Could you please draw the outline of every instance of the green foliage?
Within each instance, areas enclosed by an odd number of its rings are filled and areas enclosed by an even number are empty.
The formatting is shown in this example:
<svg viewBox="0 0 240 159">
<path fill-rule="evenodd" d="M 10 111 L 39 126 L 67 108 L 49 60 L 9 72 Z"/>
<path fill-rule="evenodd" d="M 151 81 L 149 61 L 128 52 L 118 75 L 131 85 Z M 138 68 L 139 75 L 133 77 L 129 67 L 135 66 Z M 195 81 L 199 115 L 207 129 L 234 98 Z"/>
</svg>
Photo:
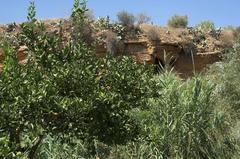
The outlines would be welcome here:
<svg viewBox="0 0 240 159">
<path fill-rule="evenodd" d="M 47 56 L 48 51 L 40 50 L 41 43 L 37 43 L 36 52 L 41 54 L 34 54 L 35 60 L 31 60 L 24 66 L 18 64 L 17 60 L 11 52 L 10 48 L 6 47 L 4 51 L 10 55 L 6 58 L 4 71 L 1 74 L 1 95 L 1 114 L 5 114 L 1 118 L 1 126 L 3 134 L 8 134 L 15 137 L 10 140 L 11 144 L 20 145 L 11 149 L 15 153 L 18 149 L 31 150 L 34 138 L 46 134 L 64 134 L 68 136 L 76 136 L 90 143 L 95 139 L 97 139 L 105 143 L 112 144 L 120 144 L 132 139 L 138 134 L 138 127 L 128 115 L 128 111 L 138 105 L 143 105 L 144 97 L 147 92 L 143 86 L 146 86 L 144 69 L 133 63 L 131 59 L 126 58 L 120 59 L 107 58 L 102 61 L 98 61 L 88 49 L 82 44 L 75 46 L 70 44 L 65 47 L 62 52 L 56 52 Z M 19 136 L 23 135 L 34 136 L 31 140 L 30 145 L 22 146 L 23 141 L 18 141 Z M 46 47 L 52 47 L 48 43 Z M 46 57 L 43 61 L 42 57 Z"/>
<path fill-rule="evenodd" d="M 229 116 L 231 123 L 232 127 L 233 135 L 236 138 L 238 147 L 238 151 L 235 156 L 235 158 L 239 158 L 240 152 L 240 139 L 239 135 L 240 130 L 239 125 L 240 103 L 240 91 L 239 87 L 240 83 L 239 81 L 240 73 L 239 74 L 240 68 L 240 64 L 239 66 L 240 58 L 240 40 L 238 40 L 234 45 L 234 47 L 226 53 L 225 58 L 222 62 L 217 63 L 211 67 L 208 74 L 213 83 L 217 84 L 216 90 L 215 91 L 215 95 L 216 95 L 218 99 L 218 104 L 217 102 L 218 107 L 219 107 L 228 111 L 230 115 Z"/>
<path fill-rule="evenodd" d="M 213 22 L 211 21 L 202 21 L 202 22 L 195 27 L 195 28 L 203 31 L 206 32 L 215 30 L 215 26 Z"/>
<path fill-rule="evenodd" d="M 30 2 L 30 5 L 28 9 L 28 16 L 27 17 L 28 21 L 32 21 L 37 19 L 35 19 L 36 13 L 35 3 L 34 2 Z"/>
<path fill-rule="evenodd" d="M 73 138 L 67 141 L 65 141 L 60 138 L 53 137 L 47 136 L 39 148 L 36 158 L 41 159 L 49 159 L 47 158 L 56 159 L 62 159 L 66 158 L 71 159 L 78 159 L 81 157 L 90 157 L 88 156 L 87 155 L 87 151 L 83 144 L 78 140 Z"/>
<path fill-rule="evenodd" d="M 134 107 L 144 105 L 145 98 L 148 94 L 148 86 L 147 81 L 149 73 L 145 71 L 145 67 L 139 65 L 133 62 L 132 58 L 118 58 L 108 57 L 101 59 L 97 59 L 92 51 L 90 51 L 82 41 L 71 41 L 63 45 L 61 36 L 57 34 L 51 36 L 46 33 L 44 25 L 34 20 L 33 15 L 28 21 L 22 25 L 22 32 L 18 35 L 20 43 L 28 47 L 26 63 L 23 65 L 19 64 L 14 51 L 9 44 L 5 43 L 2 46 L 6 57 L 4 63 L 4 69 L 1 73 L 0 80 L 0 115 L 0 136 L 4 138 L 4 144 L 7 145 L 0 156 L 3 157 L 8 153 L 18 154 L 18 152 L 26 154 L 30 158 L 34 158 L 36 152 L 44 137 L 49 134 L 56 136 L 62 135 L 66 138 L 76 137 L 86 143 L 89 150 L 93 150 L 93 141 L 98 140 L 109 145 L 114 144 L 123 144 L 128 141 L 134 139 L 138 134 L 138 125 L 130 116 L 128 112 Z M 75 20 L 80 23 L 79 19 Z"/>
<path fill-rule="evenodd" d="M 80 0 L 74 0 L 74 4 L 72 9 L 71 18 L 73 18 L 73 21 L 76 22 L 79 20 L 84 20 L 85 16 L 85 14 L 84 14 L 87 10 L 86 6 L 86 2 L 85 0 L 81 0 L 81 3 Z"/>
<path fill-rule="evenodd" d="M 73 39 L 76 40 L 80 40 L 81 38 L 82 30 L 85 24 L 85 13 L 87 10 L 86 5 L 86 1 L 84 0 L 80 3 L 80 0 L 74 0 L 74 4 L 72 10 L 71 17 L 73 29 L 73 35 L 74 33 L 77 37 L 74 38 L 80 38 L 78 39 Z"/>
<path fill-rule="evenodd" d="M 202 21 L 201 23 L 195 26 L 193 30 L 194 30 L 194 32 L 199 34 L 199 33 L 203 35 L 206 35 L 206 33 L 212 36 L 213 38 L 218 39 L 220 38 L 221 33 L 222 29 L 221 28 L 217 29 L 215 27 L 214 23 L 211 21 Z"/>
<path fill-rule="evenodd" d="M 233 49 L 228 56 L 227 60 L 229 61 L 225 64 L 223 71 L 224 71 L 223 82 L 224 89 L 223 90 L 223 96 L 227 97 L 228 102 L 229 102 L 237 113 L 240 113 L 240 100 L 239 98 L 240 94 L 240 90 L 238 86 L 240 85 L 239 77 L 240 77 L 239 71 L 240 69 L 239 60 L 240 62 L 240 40 L 238 40 L 234 46 Z"/>
<path fill-rule="evenodd" d="M 132 139 L 138 134 L 138 127 L 128 114 L 128 111 L 137 106 L 142 105 L 147 94 L 146 74 L 144 69 L 133 63 L 132 59 L 126 58 L 120 59 L 108 58 L 98 61 L 82 44 L 77 46 L 67 45 L 62 53 L 60 52 L 57 57 L 47 58 L 49 65 L 45 65 L 45 61 L 30 62 L 23 66 L 18 64 L 17 59 L 11 53 L 10 49 L 5 47 L 5 52 L 10 54 L 6 58 L 4 71 L 1 74 L 1 114 L 5 114 L 1 118 L 1 126 L 3 133 L 15 136 L 11 141 L 12 144 L 20 146 L 12 149 L 14 152 L 18 149 L 25 149 L 31 145 L 21 146 L 23 142 L 17 139 L 21 135 L 36 136 L 47 134 L 64 134 L 68 136 L 76 136 L 79 138 L 91 143 L 94 138 L 108 144 L 120 144 Z M 39 55 L 35 54 L 37 60 Z"/>
<path fill-rule="evenodd" d="M 90 27 L 91 23 L 88 18 L 87 15 L 88 10 L 86 4 L 86 0 L 74 0 L 74 4 L 72 10 L 71 16 L 70 18 L 72 25 L 71 35 L 71 39 L 74 43 L 78 44 L 79 41 L 82 41 L 86 43 L 86 44 L 90 44 L 94 41 L 92 37 L 92 28 Z"/>
<path fill-rule="evenodd" d="M 213 77 L 216 83 L 218 83 L 218 92 L 221 96 L 220 99 L 224 99 L 230 106 L 233 110 L 236 117 L 240 112 L 240 88 L 239 90 L 240 83 L 239 79 L 240 75 L 239 70 L 240 72 L 240 63 L 239 65 L 240 59 L 240 40 L 238 40 L 235 44 L 233 48 L 227 53 L 225 58 L 224 63 L 219 63 L 212 67 L 211 71 L 214 72 L 215 77 Z"/>
<path fill-rule="evenodd" d="M 138 134 L 138 128 L 136 124 L 130 117 L 128 113 L 133 107 L 144 105 L 145 98 L 148 94 L 147 73 L 145 73 L 144 69 L 133 63 L 132 59 L 128 58 L 117 59 L 112 57 L 108 57 L 105 59 L 100 60 L 100 71 L 99 78 L 100 90 L 98 95 L 95 99 L 94 108 L 90 112 L 90 116 L 93 120 L 91 128 L 89 133 L 93 136 L 98 136 L 98 140 L 106 142 L 104 143 L 114 144 L 123 143 L 130 140 L 134 136 Z"/>
<path fill-rule="evenodd" d="M 169 27 L 180 28 L 186 28 L 188 24 L 188 17 L 186 16 L 175 15 L 171 17 L 168 21 L 168 25 Z"/>
<path fill-rule="evenodd" d="M 98 27 L 101 30 L 110 30 L 115 33 L 116 33 L 119 39 L 121 40 L 125 38 L 126 34 L 126 29 L 123 25 L 115 23 L 111 23 L 110 19 L 107 15 L 107 17 L 100 18 L 95 24 L 97 29 Z M 104 37 L 99 37 L 99 39 L 98 39 L 101 44 L 102 41 L 103 43 L 105 39 L 104 38 Z"/>
<path fill-rule="evenodd" d="M 99 21 L 99 25 L 97 25 L 101 27 L 100 28 L 112 30 L 114 32 L 118 34 L 119 37 L 120 35 L 121 39 L 124 38 L 125 31 L 125 27 L 119 24 L 114 23 L 110 23 L 110 21 L 109 17 L 105 17 L 107 18 L 100 18 Z"/>
<path fill-rule="evenodd" d="M 103 30 L 105 30 L 104 34 L 99 34 L 101 35 L 97 37 L 97 41 L 96 39 L 98 45 L 105 45 L 105 46 L 107 49 L 108 53 L 109 53 L 113 54 L 122 52 L 124 47 L 123 40 L 124 40 L 127 33 L 126 32 L 126 28 L 122 25 L 117 23 L 113 23 L 111 22 L 109 17 L 107 16 L 108 17 L 99 18 L 97 22 L 96 20 L 95 27 L 99 29 L 100 33 Z"/>
<path fill-rule="evenodd" d="M 118 20 L 120 23 L 121 24 L 126 27 L 130 27 L 134 26 L 135 20 L 136 20 L 134 15 L 125 11 L 122 11 L 118 13 L 117 16 Z"/>
</svg>

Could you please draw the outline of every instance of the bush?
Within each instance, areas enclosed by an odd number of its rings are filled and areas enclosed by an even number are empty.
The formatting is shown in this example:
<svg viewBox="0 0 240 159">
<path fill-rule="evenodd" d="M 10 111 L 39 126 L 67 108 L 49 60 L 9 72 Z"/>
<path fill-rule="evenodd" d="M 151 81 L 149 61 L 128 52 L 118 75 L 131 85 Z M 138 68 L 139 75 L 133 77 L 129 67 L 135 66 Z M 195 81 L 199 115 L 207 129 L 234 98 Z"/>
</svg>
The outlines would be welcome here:
<svg viewBox="0 0 240 159">
<path fill-rule="evenodd" d="M 135 16 L 132 14 L 125 11 L 122 11 L 117 14 L 118 20 L 122 25 L 126 27 L 130 27 L 134 26 L 134 24 L 136 20 Z"/>
<path fill-rule="evenodd" d="M 219 98 L 226 100 L 226 101 L 233 109 L 235 115 L 237 112 L 237 116 L 240 112 L 240 86 L 240 80 L 239 82 L 240 74 L 240 40 L 239 40 L 234 44 L 233 49 L 232 49 L 225 55 L 227 55 L 225 60 L 224 63 L 221 63 L 215 66 L 213 70 L 216 72 L 217 70 L 217 78 L 214 79 L 218 79 L 218 89 L 218 93 L 222 95 L 223 96 Z"/>
<path fill-rule="evenodd" d="M 240 36 L 240 27 L 237 27 L 235 30 L 235 36 L 239 38 Z"/>
<path fill-rule="evenodd" d="M 121 40 L 125 38 L 126 34 L 126 30 L 125 27 L 120 24 L 115 23 L 111 23 L 110 20 L 109 16 L 106 16 L 108 17 L 99 18 L 99 20 L 95 23 L 96 27 L 100 29 L 100 31 L 103 30 L 108 30 L 112 32 L 117 34 L 118 38 L 122 39 Z M 104 41 L 104 39 L 101 39 L 101 41 Z"/>
<path fill-rule="evenodd" d="M 175 15 L 171 17 L 168 21 L 168 25 L 169 27 L 180 28 L 186 28 L 188 24 L 188 18 L 187 16 L 183 16 Z"/>
<path fill-rule="evenodd" d="M 230 29 L 233 31 L 234 40 L 238 40 L 236 39 L 240 38 L 240 27 L 238 27 Z"/>
<path fill-rule="evenodd" d="M 202 22 L 195 27 L 197 29 L 201 30 L 205 32 L 207 32 L 215 30 L 215 26 L 213 22 L 211 21 L 204 21 Z"/>
<path fill-rule="evenodd" d="M 138 14 L 136 19 L 137 19 L 138 26 L 139 25 L 144 23 L 148 23 L 151 19 L 150 17 L 143 13 L 139 13 L 141 14 Z"/>
<path fill-rule="evenodd" d="M 159 41 L 160 40 L 159 31 L 158 33 L 158 28 L 154 27 L 151 27 L 150 29 L 145 32 L 145 33 L 150 40 L 155 41 Z"/>
<path fill-rule="evenodd" d="M 119 40 L 119 38 L 116 33 L 115 33 L 111 31 L 107 31 L 105 34 L 106 40 L 105 40 L 106 42 L 107 52 L 113 55 L 117 54 L 115 53 L 119 53 L 123 52 L 124 46 L 123 41 L 122 43 L 120 38 Z"/>
<path fill-rule="evenodd" d="M 240 138 L 239 134 L 240 130 L 239 124 L 240 106 L 240 80 L 239 82 L 240 74 L 240 40 L 237 40 L 232 49 L 227 52 L 223 61 L 215 64 L 211 68 L 209 72 L 210 79 L 211 79 L 213 83 L 215 83 L 217 87 L 216 88 L 215 93 L 217 97 L 218 95 L 218 101 L 217 105 L 222 108 L 228 111 L 230 115 L 233 134 L 237 141 L 237 143 L 238 147 L 240 144 Z M 236 159 L 239 158 L 240 152 L 240 147 L 239 147 L 238 148 L 238 153 L 236 153 Z"/>
</svg>

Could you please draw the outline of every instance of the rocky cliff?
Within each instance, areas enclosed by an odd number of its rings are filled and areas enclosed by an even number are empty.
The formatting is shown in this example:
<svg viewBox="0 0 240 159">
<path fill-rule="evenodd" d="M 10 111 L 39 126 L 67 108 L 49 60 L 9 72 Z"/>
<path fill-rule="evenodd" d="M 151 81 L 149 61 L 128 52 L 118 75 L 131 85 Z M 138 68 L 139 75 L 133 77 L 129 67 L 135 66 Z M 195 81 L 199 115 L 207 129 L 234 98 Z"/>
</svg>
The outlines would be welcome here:
<svg viewBox="0 0 240 159">
<path fill-rule="evenodd" d="M 94 49 L 98 57 L 104 56 L 109 50 L 109 44 L 113 48 L 113 43 L 117 44 L 114 54 L 118 56 L 126 55 L 131 56 L 137 61 L 156 65 L 158 67 L 164 67 L 167 65 L 172 67 L 183 77 L 189 77 L 195 72 L 199 72 L 205 69 L 209 65 L 221 60 L 222 55 L 230 44 L 225 42 L 224 38 L 229 32 L 226 33 L 223 29 L 215 32 L 200 32 L 189 28 L 185 29 L 162 27 L 154 25 L 144 24 L 137 27 L 139 30 L 137 34 L 133 35 L 128 35 L 128 32 L 124 39 L 116 40 L 117 36 L 113 31 L 109 39 L 109 30 L 107 29 L 103 30 L 98 28 L 91 32 L 89 36 L 95 38 L 101 37 L 103 41 L 102 43 L 95 46 Z M 65 39 L 67 42 L 71 29 L 71 25 L 67 19 L 58 19 L 56 20 L 48 20 L 44 21 L 47 32 L 52 33 L 58 32 L 61 25 Z M 17 24 L 0 25 L 0 33 L 3 37 L 7 35 L 10 37 L 16 35 L 19 31 L 21 27 Z M 25 46 L 16 46 L 17 56 L 20 62 L 24 62 L 26 57 L 25 53 L 27 49 Z M 0 63 L 4 58 L 4 53 L 0 49 Z M 4 65 L 0 65 L 1 69 Z M 230 42 L 232 39 L 228 39 Z M 92 27 L 92 25 L 87 27 Z"/>
</svg>

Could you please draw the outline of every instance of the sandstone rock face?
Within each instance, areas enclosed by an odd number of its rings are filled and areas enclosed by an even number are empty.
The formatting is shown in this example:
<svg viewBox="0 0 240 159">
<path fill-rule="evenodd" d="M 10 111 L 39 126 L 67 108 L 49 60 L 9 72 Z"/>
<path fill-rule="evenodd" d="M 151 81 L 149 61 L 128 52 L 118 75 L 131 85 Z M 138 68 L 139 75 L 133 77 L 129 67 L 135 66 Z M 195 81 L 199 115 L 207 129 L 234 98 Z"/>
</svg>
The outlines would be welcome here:
<svg viewBox="0 0 240 159">
<path fill-rule="evenodd" d="M 222 56 L 222 51 L 208 52 L 201 53 L 192 51 L 192 53 L 186 52 L 185 53 L 184 45 L 178 43 L 172 42 L 174 43 L 166 42 L 160 43 L 146 44 L 149 42 L 138 40 L 140 41 L 135 41 L 125 42 L 125 49 L 128 55 L 132 56 L 136 61 L 141 62 L 145 62 L 151 64 L 156 64 L 156 60 L 162 64 L 163 66 L 167 63 L 171 65 L 174 69 L 177 73 L 178 72 L 181 77 L 186 78 L 191 76 L 195 73 L 200 72 L 205 69 L 209 65 L 221 60 Z M 98 57 L 102 57 L 106 53 L 106 49 L 102 46 L 96 50 L 96 55 L 97 53 Z"/>
<path fill-rule="evenodd" d="M 17 58 L 18 58 L 20 62 L 25 60 L 27 55 L 26 56 L 26 52 L 28 48 L 26 46 L 22 46 L 18 49 L 17 54 Z"/>
<path fill-rule="evenodd" d="M 141 62 L 145 62 L 151 64 L 160 64 L 164 66 L 168 64 L 173 67 L 175 71 L 179 73 L 181 77 L 186 78 L 193 75 L 194 72 L 199 72 L 205 69 L 209 65 L 221 60 L 222 55 L 225 46 L 221 40 L 215 39 L 209 35 L 204 35 L 204 39 L 198 39 L 195 34 L 191 33 L 188 29 L 176 29 L 164 27 L 155 26 L 151 25 L 143 25 L 139 27 L 143 30 L 141 34 L 133 38 L 127 38 L 121 41 L 121 48 L 119 52 L 114 53 L 114 55 L 119 56 L 132 56 L 136 61 Z M 70 34 L 71 27 L 69 21 L 64 19 L 60 20 L 48 20 L 43 22 L 46 24 L 47 32 L 50 34 L 59 30 L 59 25 L 62 24 L 63 36 L 66 41 L 67 41 Z M 27 46 L 18 46 L 16 52 L 20 63 L 25 63 L 26 59 Z M 95 48 L 96 56 L 100 58 L 104 56 L 108 50 L 105 44 L 101 44 Z M 151 35 L 154 28 L 154 33 L 158 38 L 151 39 L 148 34 L 148 31 L 151 30 Z M 2 50 L 0 50 L 0 63 L 4 58 L 4 54 Z M 0 27 L 0 33 L 3 34 L 7 31 Z M 93 35 L 96 36 L 101 32 L 98 32 Z M 16 28 L 14 34 L 19 30 Z M 0 65 L 0 69 L 4 66 Z"/>
<path fill-rule="evenodd" d="M 197 73 L 202 71 L 209 66 L 209 65 L 221 60 L 222 54 L 222 52 L 211 52 L 207 53 L 198 53 L 192 56 L 184 55 L 179 56 L 174 65 L 175 70 L 179 73 L 181 77 L 186 78 L 193 75 L 195 71 L 195 73 Z"/>
</svg>

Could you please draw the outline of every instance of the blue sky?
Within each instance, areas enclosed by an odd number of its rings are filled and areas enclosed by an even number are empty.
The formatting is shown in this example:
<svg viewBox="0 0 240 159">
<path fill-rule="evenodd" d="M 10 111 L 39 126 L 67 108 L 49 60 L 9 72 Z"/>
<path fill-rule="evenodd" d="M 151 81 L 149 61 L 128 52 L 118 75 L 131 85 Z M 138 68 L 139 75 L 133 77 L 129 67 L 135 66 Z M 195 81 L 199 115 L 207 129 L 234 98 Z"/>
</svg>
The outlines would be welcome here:
<svg viewBox="0 0 240 159">
<path fill-rule="evenodd" d="M 189 19 L 189 25 L 192 26 L 204 20 L 210 20 L 214 22 L 216 26 L 225 26 L 229 25 L 240 26 L 240 0 L 88 0 L 88 7 L 93 10 L 96 17 L 109 15 L 111 19 L 116 20 L 116 15 L 118 11 L 125 10 L 135 14 L 143 12 L 150 16 L 155 24 L 165 25 L 167 21 L 172 15 L 177 14 L 184 15 L 188 15 Z M 73 2 L 73 0 L 35 0 L 36 5 L 37 9 L 37 17 L 41 19 L 45 19 L 63 17 L 68 17 L 70 14 Z M 0 11 L 0 24 L 15 22 L 21 22 L 26 20 L 27 10 L 29 4 L 29 0 L 1 0 Z"/>
</svg>

